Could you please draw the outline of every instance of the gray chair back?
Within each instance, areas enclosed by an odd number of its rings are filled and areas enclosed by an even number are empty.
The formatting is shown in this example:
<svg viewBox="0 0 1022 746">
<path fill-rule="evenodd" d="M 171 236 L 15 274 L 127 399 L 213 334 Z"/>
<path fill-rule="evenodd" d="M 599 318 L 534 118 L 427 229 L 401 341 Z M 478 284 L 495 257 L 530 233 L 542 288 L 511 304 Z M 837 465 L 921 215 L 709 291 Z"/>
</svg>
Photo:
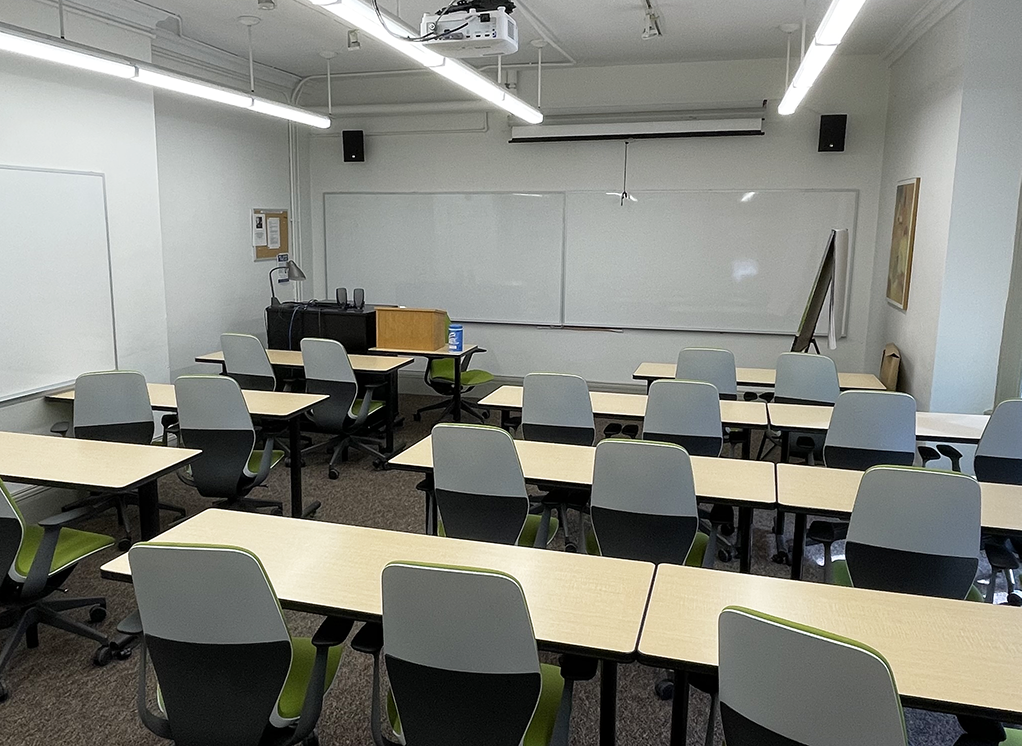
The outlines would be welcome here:
<svg viewBox="0 0 1022 746">
<path fill-rule="evenodd" d="M 435 494 L 445 533 L 449 537 L 514 545 L 518 541 L 529 511 L 529 499 L 521 466 L 512 436 L 503 429 L 491 426 L 463 424 L 437 424 L 432 431 L 432 446 Z"/>
<path fill-rule="evenodd" d="M 721 399 L 737 399 L 737 378 L 735 358 L 732 352 L 724 349 L 691 347 L 684 349 L 679 353 L 675 378 L 680 380 L 701 381 L 713 384 L 718 390 Z"/>
<path fill-rule="evenodd" d="M 677 380 L 659 380 L 652 383 L 648 393 L 643 429 L 643 439 L 673 443 L 684 447 L 690 455 L 707 456 L 719 456 L 723 443 L 719 393 L 712 383 Z"/>
<path fill-rule="evenodd" d="M 876 746 L 907 746 L 903 711 L 890 666 L 879 653 L 854 641 L 739 607 L 728 607 L 721 614 L 718 621 L 718 648 L 720 715 L 727 746 L 842 746 L 849 743 Z"/>
<path fill-rule="evenodd" d="M 260 341 L 254 335 L 234 333 L 225 333 L 220 336 L 226 375 L 236 380 L 243 389 L 273 391 L 276 387 L 276 377 L 265 349 Z"/>
<path fill-rule="evenodd" d="M 405 741 L 413 746 L 449 746 L 453 744 L 486 744 L 490 746 L 519 746 L 530 723 L 541 692 L 541 673 L 534 634 L 523 591 L 514 578 L 494 571 L 395 563 L 385 567 L 382 577 L 384 648 L 387 670 Z"/>
<path fill-rule="evenodd" d="M 977 478 L 981 481 L 1008 484 L 1022 484 L 1022 399 L 1010 399 L 1001 402 L 994 410 L 980 439 L 974 459 L 974 468 Z"/>
<path fill-rule="evenodd" d="M 787 352 L 779 356 L 776 365 L 775 393 L 774 402 L 785 403 L 821 405 L 833 405 L 840 394 L 839 380 L 836 366 L 831 358 L 818 354 Z"/>
<path fill-rule="evenodd" d="M 85 373 L 76 379 L 72 427 L 75 438 L 128 443 L 151 444 L 154 436 L 154 421 L 146 380 L 140 372 L 115 370 Z"/>
<path fill-rule="evenodd" d="M 0 585 L 5 574 L 15 583 L 23 583 L 27 577 L 27 572 L 19 572 L 16 566 L 16 560 L 20 552 L 25 533 L 25 523 L 23 517 L 14 500 L 1 479 L 0 482 Z"/>
<path fill-rule="evenodd" d="M 330 432 L 341 433 L 355 416 L 352 411 L 358 392 L 356 377 L 344 346 L 336 340 L 315 338 L 305 338 L 300 342 L 306 378 L 306 393 L 326 395 L 330 398 L 315 406 L 307 415 L 315 424 Z"/>
<path fill-rule="evenodd" d="M 292 661 L 291 642 L 275 592 L 256 556 L 237 547 L 140 543 L 130 549 L 132 580 L 143 628 L 145 644 L 158 680 L 163 704 L 175 744 L 182 746 L 217 744 L 248 746 L 261 743 L 268 724 L 281 728 L 289 723 L 278 713 L 278 701 Z"/>
<path fill-rule="evenodd" d="M 588 386 L 585 380 L 575 375 L 556 373 L 530 373 L 524 377 L 522 426 L 524 438 L 528 440 L 592 446 L 595 438 L 595 426 Z"/>
<path fill-rule="evenodd" d="M 645 441 L 606 439 L 597 444 L 591 498 L 591 521 L 602 555 L 656 563 L 684 564 L 695 538 L 699 520 L 690 458 L 684 448 L 673 444 Z"/>
<path fill-rule="evenodd" d="M 242 480 L 254 476 L 246 469 L 255 443 L 255 432 L 245 400 L 239 385 L 234 379 L 222 376 L 181 376 L 175 382 L 175 387 L 182 445 L 189 448 L 200 449 L 203 453 L 190 464 L 192 478 L 199 493 L 207 497 L 230 498 L 239 497 Z"/>
<path fill-rule="evenodd" d="M 967 598 L 978 570 L 981 526 L 981 489 L 973 477 L 952 472 L 902 467 L 872 467 L 862 476 L 847 533 L 846 558 L 849 574 L 855 586 L 878 590 L 960 599 Z"/>
<path fill-rule="evenodd" d="M 844 391 L 837 398 L 826 437 L 823 452 L 826 467 L 862 470 L 878 465 L 910 465 L 914 462 L 916 445 L 916 402 L 910 395 L 903 393 L 882 391 Z"/>
</svg>

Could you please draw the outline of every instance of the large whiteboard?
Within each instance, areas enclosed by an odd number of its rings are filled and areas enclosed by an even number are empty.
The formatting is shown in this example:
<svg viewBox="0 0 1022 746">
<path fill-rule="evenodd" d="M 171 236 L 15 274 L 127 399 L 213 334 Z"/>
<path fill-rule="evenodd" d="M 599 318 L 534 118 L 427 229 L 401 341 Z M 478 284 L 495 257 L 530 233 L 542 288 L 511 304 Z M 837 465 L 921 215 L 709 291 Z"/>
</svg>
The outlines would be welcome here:
<svg viewBox="0 0 1022 746">
<path fill-rule="evenodd" d="M 7 275 L 3 287 L 5 317 L 0 325 L 0 401 L 31 394 L 71 382 L 84 371 L 116 368 L 112 291 L 104 179 L 102 174 L 29 169 L 0 165 L 0 199 L 4 216 L 0 252 Z"/>
<path fill-rule="evenodd" d="M 560 324 L 561 315 L 562 269 L 565 197 L 563 193 L 391 194 L 332 193 L 324 196 L 327 289 L 344 288 L 365 287 L 367 303 L 444 308 L 457 321 Z"/>
<path fill-rule="evenodd" d="M 596 192 L 568 192 L 566 201 L 565 324 L 610 327 L 780 333 L 795 333 L 810 294 L 831 229 L 847 228 L 854 232 L 857 208 L 857 191 L 758 191 L 636 192 L 622 206 L 620 196 Z"/>
</svg>

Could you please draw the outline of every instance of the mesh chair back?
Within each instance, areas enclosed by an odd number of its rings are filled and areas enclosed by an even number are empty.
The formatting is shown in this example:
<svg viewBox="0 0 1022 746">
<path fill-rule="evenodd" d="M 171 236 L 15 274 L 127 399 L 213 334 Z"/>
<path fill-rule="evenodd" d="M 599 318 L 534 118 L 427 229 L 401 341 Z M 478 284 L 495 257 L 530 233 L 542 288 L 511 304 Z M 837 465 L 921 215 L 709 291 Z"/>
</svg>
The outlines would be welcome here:
<svg viewBox="0 0 1022 746">
<path fill-rule="evenodd" d="M 341 433 L 354 417 L 352 409 L 357 397 L 358 389 L 356 378 L 344 346 L 336 340 L 312 338 L 306 338 L 300 341 L 306 378 L 306 393 L 326 395 L 330 398 L 316 405 L 309 413 L 310 419 L 320 427 L 331 432 Z"/>
<path fill-rule="evenodd" d="M 679 354 L 675 377 L 681 380 L 700 381 L 713 384 L 718 390 L 721 399 L 737 399 L 737 379 L 735 358 L 733 353 L 729 350 L 713 348 L 693 348 L 684 348 Z"/>
<path fill-rule="evenodd" d="M 838 374 L 834 361 L 825 355 L 789 352 L 779 355 L 776 365 L 775 394 L 774 402 L 783 403 L 826 405 L 833 405 L 840 394 Z"/>
<path fill-rule="evenodd" d="M 718 623 L 718 653 L 721 721 L 728 746 L 783 746 L 857 744 L 876 746 L 906 746 L 907 740 L 902 709 L 890 666 L 880 654 L 856 642 L 745 609 L 732 607 L 722 611 Z"/>
<path fill-rule="evenodd" d="M 260 341 L 254 335 L 233 333 L 225 333 L 220 336 L 226 375 L 237 381 L 242 388 L 252 390 L 266 390 L 271 391 L 276 388 L 276 377 L 265 349 Z"/>
<path fill-rule="evenodd" d="M 73 413 L 73 431 L 76 438 L 142 444 L 151 444 L 154 434 L 154 421 L 148 389 L 143 375 L 135 371 L 106 371 L 86 373 L 76 379 Z"/>
<path fill-rule="evenodd" d="M 575 375 L 555 373 L 530 373 L 524 377 L 522 428 L 524 437 L 528 440 L 592 446 L 595 437 L 595 426 L 588 386 L 585 380 Z"/>
<path fill-rule="evenodd" d="M 255 433 L 245 399 L 238 383 L 231 378 L 220 376 L 181 376 L 174 382 L 181 430 L 180 435 L 183 446 L 202 450 L 202 454 L 190 465 L 192 478 L 199 493 L 207 497 L 230 498 L 239 497 L 240 485 L 247 474 L 247 467 L 255 441 Z"/>
<path fill-rule="evenodd" d="M 278 700 L 291 665 L 292 645 L 275 593 L 257 557 L 244 549 L 222 546 L 187 546 L 158 543 L 138 543 L 130 551 L 132 578 L 147 647 L 159 684 L 163 704 L 176 745 L 185 746 L 215 743 L 242 746 L 260 743 L 268 724 L 286 725 L 278 711 Z"/>
<path fill-rule="evenodd" d="M 657 442 L 607 439 L 597 444 L 591 498 L 591 519 L 601 553 L 608 556 L 658 563 L 684 564 L 691 548 L 698 528 L 698 516 L 693 476 L 688 453 L 680 446 Z"/>
<path fill-rule="evenodd" d="M 981 520 L 981 492 L 978 482 L 972 477 L 951 472 L 901 467 L 873 467 L 864 474 L 858 490 L 847 534 L 846 555 L 848 570 L 855 586 L 872 589 L 960 599 L 966 599 L 976 576 L 979 561 Z"/>
<path fill-rule="evenodd" d="M 974 467 L 977 478 L 981 481 L 1008 484 L 1022 484 L 1022 399 L 1010 399 L 1002 402 L 995 408 L 980 439 L 974 459 Z"/>
<path fill-rule="evenodd" d="M 528 515 L 529 501 L 522 470 L 513 439 L 505 430 L 493 426 L 458 424 L 439 424 L 432 429 L 432 450 L 436 499 L 446 535 L 450 537 L 514 545 L 518 540 Z"/>
<path fill-rule="evenodd" d="M 384 647 L 387 669 L 405 741 L 416 746 L 445 746 L 474 743 L 496 746 L 519 746 L 537 707 L 541 686 L 541 675 L 535 639 L 523 591 L 514 578 L 491 571 L 397 563 L 386 566 L 382 576 Z"/>
<path fill-rule="evenodd" d="M 653 382 L 649 390 L 643 427 L 643 439 L 668 442 L 684 447 L 691 455 L 708 456 L 720 456 L 723 442 L 719 394 L 715 386 L 709 383 L 677 380 L 660 380 Z"/>
<path fill-rule="evenodd" d="M 905 393 L 873 391 L 845 391 L 838 396 L 832 415 L 823 451 L 827 467 L 863 470 L 879 465 L 911 465 L 915 459 L 916 437 L 916 404 L 914 398 Z"/>
<path fill-rule="evenodd" d="M 14 582 L 22 582 L 26 579 L 16 571 L 15 563 L 24 539 L 25 529 L 24 519 L 13 498 L 2 481 L 0 481 L 0 582 L 4 573 Z"/>
</svg>

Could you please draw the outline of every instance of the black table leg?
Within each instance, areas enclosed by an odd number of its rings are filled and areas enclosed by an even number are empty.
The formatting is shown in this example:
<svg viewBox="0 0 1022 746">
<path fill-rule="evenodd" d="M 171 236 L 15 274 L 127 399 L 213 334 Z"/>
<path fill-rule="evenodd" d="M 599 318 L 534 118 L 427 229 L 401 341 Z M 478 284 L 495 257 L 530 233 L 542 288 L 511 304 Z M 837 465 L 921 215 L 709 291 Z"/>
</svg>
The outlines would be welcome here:
<svg viewBox="0 0 1022 746">
<path fill-rule="evenodd" d="M 672 704 L 672 713 L 670 742 L 671 746 L 685 746 L 687 740 L 689 697 L 689 683 L 687 671 L 675 671 L 675 683 Z"/>
<path fill-rule="evenodd" d="M 780 463 L 788 463 L 790 456 L 790 433 L 786 431 L 781 433 L 781 448 Z"/>
<path fill-rule="evenodd" d="M 397 371 L 395 370 L 388 375 L 388 392 L 385 410 L 385 452 L 388 454 L 394 454 L 394 423 L 397 416 L 398 408 L 398 380 Z"/>
<path fill-rule="evenodd" d="M 461 358 L 454 358 L 454 382 L 453 405 L 452 415 L 454 422 L 461 422 Z"/>
<path fill-rule="evenodd" d="M 739 529 L 738 533 L 740 544 L 740 573 L 751 573 L 752 549 L 752 538 L 753 508 L 744 506 L 739 508 Z"/>
<path fill-rule="evenodd" d="M 158 489 L 157 480 L 154 479 L 139 486 L 138 491 L 138 498 L 140 533 L 141 539 L 147 541 L 152 539 L 160 533 L 160 527 L 158 501 Z"/>
<path fill-rule="evenodd" d="M 617 671 L 617 662 L 602 660 L 601 665 L 600 713 L 600 746 L 613 746 L 616 741 Z"/>
<path fill-rule="evenodd" d="M 795 514 L 794 529 L 794 535 L 791 562 L 791 579 L 797 580 L 801 580 L 802 576 L 802 568 L 805 544 L 806 524 L 807 517 L 805 513 L 800 512 Z"/>
<path fill-rule="evenodd" d="M 310 516 L 320 507 L 321 503 L 316 501 L 303 510 L 302 479 L 302 463 L 301 440 L 300 417 L 296 416 L 289 420 L 290 466 L 291 496 L 291 516 L 297 518 L 305 518 Z"/>
</svg>

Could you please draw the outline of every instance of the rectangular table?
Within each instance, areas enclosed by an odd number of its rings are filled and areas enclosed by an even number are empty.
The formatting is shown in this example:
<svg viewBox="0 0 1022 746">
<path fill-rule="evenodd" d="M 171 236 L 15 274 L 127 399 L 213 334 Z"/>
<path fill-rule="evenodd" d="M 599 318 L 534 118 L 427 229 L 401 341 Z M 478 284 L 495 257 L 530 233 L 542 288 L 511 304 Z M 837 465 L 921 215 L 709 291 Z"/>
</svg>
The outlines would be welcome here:
<svg viewBox="0 0 1022 746">
<path fill-rule="evenodd" d="M 289 446 L 292 454 L 301 454 L 300 416 L 316 405 L 330 397 L 323 395 L 315 395 L 298 393 L 244 390 L 242 392 L 251 415 L 259 418 L 287 422 L 289 431 Z M 153 410 L 173 412 L 177 411 L 176 393 L 173 384 L 147 383 Z M 292 516 L 303 516 L 301 460 L 292 457 L 290 467 Z M 74 388 L 63 392 L 47 396 L 48 400 L 74 402 Z"/>
<path fill-rule="evenodd" d="M 601 716 L 601 744 L 613 736 L 615 662 L 633 660 L 654 570 L 653 564 L 311 521 L 302 521 L 266 515 L 209 509 L 166 531 L 159 539 L 173 542 L 229 544 L 247 549 L 258 555 L 284 608 L 319 614 L 336 615 L 377 622 L 382 616 L 381 572 L 389 562 L 409 561 L 493 569 L 509 573 L 522 584 L 537 640 L 543 649 L 600 657 L 605 660 Z M 123 555 L 101 567 L 103 578 L 130 581 L 129 556 Z"/>
<path fill-rule="evenodd" d="M 417 350 L 374 347 L 370 348 L 370 352 L 386 355 L 399 355 L 425 358 L 428 365 L 431 360 L 444 359 L 451 359 L 455 361 L 454 367 L 453 400 L 452 417 L 455 422 L 461 422 L 461 366 L 464 359 L 480 349 L 477 345 L 467 345 L 460 351 L 452 351 L 445 347 L 434 350 Z"/>
<path fill-rule="evenodd" d="M 916 438 L 921 441 L 932 441 L 966 443 L 974 443 L 978 442 L 989 419 L 987 415 L 924 412 L 918 412 L 916 416 Z M 829 427 L 833 408 L 826 406 L 791 404 L 780 404 L 771 402 L 767 406 L 769 421 L 772 428 L 784 431 L 797 431 L 825 432 Z"/>
<path fill-rule="evenodd" d="M 399 415 L 398 386 L 398 371 L 414 362 L 413 358 L 376 355 L 348 354 L 348 358 L 354 372 L 372 378 L 383 378 L 387 383 L 387 393 L 385 415 L 385 449 L 388 454 L 394 452 L 394 424 Z M 276 367 L 304 369 L 304 362 L 301 351 L 267 349 L 266 353 L 271 364 Z M 204 355 L 197 356 L 194 362 L 217 364 L 225 371 L 223 351 L 217 351 Z"/>
<path fill-rule="evenodd" d="M 727 606 L 738 605 L 825 630 L 861 642 L 879 651 L 890 662 L 902 701 L 907 706 L 1016 721 L 1022 719 L 1022 670 L 1017 661 L 1018 638 L 1022 632 L 1022 614 L 1010 607 L 835 586 L 677 566 L 659 565 L 639 642 L 639 661 L 678 670 L 673 708 L 671 744 L 683 744 L 687 719 L 687 677 L 689 672 L 714 673 L 718 662 L 718 615 Z"/>
<path fill-rule="evenodd" d="M 783 463 L 777 465 L 777 501 L 779 510 L 795 513 L 795 530 L 792 551 L 792 579 L 801 579 L 807 516 L 812 515 L 846 518 L 851 514 L 863 472 Z M 982 528 L 991 532 L 1006 535 L 1022 535 L 1022 486 L 988 483 L 981 483 L 982 504 L 981 511 Z"/>
<path fill-rule="evenodd" d="M 739 506 L 739 534 L 744 538 L 740 560 L 742 572 L 749 572 L 751 565 L 751 536 L 752 510 L 756 508 L 772 510 L 776 508 L 776 492 L 774 464 L 765 462 L 693 456 L 691 460 L 697 498 L 703 501 Z M 596 447 L 514 440 L 526 481 L 533 484 L 548 484 L 586 489 L 592 487 Z M 433 469 L 431 435 L 388 461 L 388 467 L 431 474 Z"/>
<path fill-rule="evenodd" d="M 0 478 L 14 482 L 52 487 L 106 492 L 137 491 L 140 517 L 140 534 L 144 540 L 159 534 L 158 486 L 157 480 L 194 460 L 202 451 L 182 448 L 170 448 L 8 432 L 0 432 Z"/>
<path fill-rule="evenodd" d="M 776 370 L 772 368 L 744 368 L 740 367 L 736 369 L 738 386 L 772 388 L 775 384 Z M 655 380 L 666 379 L 676 378 L 676 363 L 664 363 L 644 362 L 639 365 L 633 374 L 633 379 L 647 381 L 648 386 Z M 875 375 L 866 373 L 838 373 L 839 385 L 842 390 L 860 389 L 875 390 L 887 390 Z"/>
</svg>

